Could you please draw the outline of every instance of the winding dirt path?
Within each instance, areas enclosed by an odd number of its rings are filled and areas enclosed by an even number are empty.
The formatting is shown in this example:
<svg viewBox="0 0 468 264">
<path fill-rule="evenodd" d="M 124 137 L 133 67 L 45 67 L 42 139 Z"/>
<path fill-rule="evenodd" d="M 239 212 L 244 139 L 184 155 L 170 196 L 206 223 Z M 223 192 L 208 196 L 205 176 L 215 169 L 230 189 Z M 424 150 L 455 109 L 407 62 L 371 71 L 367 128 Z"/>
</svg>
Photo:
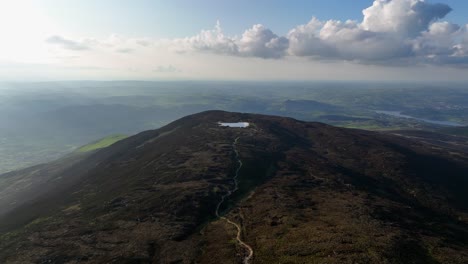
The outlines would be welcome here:
<svg viewBox="0 0 468 264">
<path fill-rule="evenodd" d="M 225 221 L 233 226 L 237 229 L 237 233 L 236 238 L 237 242 L 247 251 L 247 255 L 243 259 L 243 264 L 249 264 L 253 256 L 254 252 L 251 246 L 244 242 L 241 237 L 242 235 L 242 230 L 240 225 L 232 221 L 226 217 L 220 215 L 219 210 L 221 206 L 227 198 L 231 196 L 232 194 L 238 190 L 238 176 L 243 164 L 239 157 L 239 154 L 236 146 L 239 139 L 239 137 L 237 137 L 232 144 L 238 164 L 239 164 L 236 170 L 235 175 L 233 178 L 234 183 L 234 187 L 232 190 L 228 190 L 228 192 L 222 196 L 220 201 L 217 205 L 216 210 L 216 216 L 221 219 L 225 220 Z"/>
</svg>

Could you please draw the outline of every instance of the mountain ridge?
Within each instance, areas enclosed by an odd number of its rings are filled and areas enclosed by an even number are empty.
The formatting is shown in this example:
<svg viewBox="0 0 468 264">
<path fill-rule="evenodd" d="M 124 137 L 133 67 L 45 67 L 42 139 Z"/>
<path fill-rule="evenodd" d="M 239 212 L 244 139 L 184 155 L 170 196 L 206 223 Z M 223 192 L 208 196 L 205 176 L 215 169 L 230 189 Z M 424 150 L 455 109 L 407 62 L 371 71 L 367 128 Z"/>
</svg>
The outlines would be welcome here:
<svg viewBox="0 0 468 264">
<path fill-rule="evenodd" d="M 226 263 L 238 263 L 242 258 L 237 243 L 230 243 L 236 232 L 215 216 L 216 203 L 230 188 L 236 168 L 232 142 L 239 137 L 238 149 L 243 165 L 239 175 L 239 191 L 229 199 L 223 209 L 228 217 L 242 226 L 242 237 L 255 251 L 252 263 L 290 262 L 295 263 L 404 263 L 445 263 L 463 263 L 467 258 L 467 186 L 468 158 L 466 153 L 433 148 L 420 142 L 388 134 L 333 127 L 325 124 L 299 121 L 291 118 L 219 111 L 208 111 L 179 119 L 162 128 L 139 133 L 89 155 L 56 177 L 71 179 L 69 185 L 59 188 L 17 208 L 0 218 L 0 260 L 7 262 L 97 263 L 104 262 L 146 263 L 216 263 L 222 260 Z M 219 127 L 218 122 L 250 122 L 247 128 Z"/>
</svg>

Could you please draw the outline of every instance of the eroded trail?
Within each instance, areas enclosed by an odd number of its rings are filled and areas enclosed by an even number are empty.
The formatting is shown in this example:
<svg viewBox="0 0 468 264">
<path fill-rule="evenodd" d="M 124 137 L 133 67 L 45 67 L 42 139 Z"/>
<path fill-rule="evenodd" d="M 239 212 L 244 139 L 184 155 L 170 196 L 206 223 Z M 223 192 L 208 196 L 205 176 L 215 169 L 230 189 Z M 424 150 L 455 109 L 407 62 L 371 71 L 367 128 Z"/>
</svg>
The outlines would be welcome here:
<svg viewBox="0 0 468 264">
<path fill-rule="evenodd" d="M 247 255 L 243 259 L 243 264 L 249 264 L 253 256 L 254 252 L 251 246 L 244 242 L 241 237 L 242 235 L 242 230 L 240 225 L 232 221 L 226 217 L 220 215 L 219 210 L 221 206 L 227 198 L 229 198 L 232 194 L 238 190 L 238 176 L 243 164 L 239 157 L 239 154 L 236 146 L 239 139 L 239 137 L 237 137 L 232 144 L 236 159 L 239 165 L 236 170 L 235 175 L 233 178 L 234 183 L 234 187 L 232 190 L 228 190 L 226 194 L 222 196 L 220 201 L 217 205 L 216 210 L 216 216 L 224 220 L 228 223 L 235 227 L 237 230 L 236 241 L 247 251 Z"/>
</svg>

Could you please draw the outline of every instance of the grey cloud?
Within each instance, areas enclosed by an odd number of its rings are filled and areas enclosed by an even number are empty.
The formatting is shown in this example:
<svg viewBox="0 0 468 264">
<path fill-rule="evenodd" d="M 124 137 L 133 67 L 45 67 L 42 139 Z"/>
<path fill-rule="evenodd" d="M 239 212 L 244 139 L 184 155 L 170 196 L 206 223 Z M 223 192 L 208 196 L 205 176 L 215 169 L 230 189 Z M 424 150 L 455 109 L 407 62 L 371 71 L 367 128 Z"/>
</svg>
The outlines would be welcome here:
<svg viewBox="0 0 468 264">
<path fill-rule="evenodd" d="M 433 24 L 432 24 L 428 30 L 422 33 L 419 37 L 415 39 L 413 47 L 415 52 L 423 56 L 429 55 L 433 57 L 436 56 L 450 56 L 456 53 L 457 49 L 456 44 L 457 34 L 458 36 L 460 32 L 460 28 L 458 25 L 452 24 L 448 22 L 438 22 Z"/>
<path fill-rule="evenodd" d="M 439 3 L 434 4 L 430 4 L 422 1 L 417 1 L 412 7 L 412 11 L 414 11 L 416 15 L 415 16 L 416 18 L 414 22 L 417 26 L 415 32 L 418 33 L 418 31 L 427 29 L 430 24 L 436 20 L 444 18 L 444 17 L 453 10 L 448 5 Z"/>
<path fill-rule="evenodd" d="M 55 35 L 46 39 L 46 42 L 52 44 L 58 45 L 65 49 L 77 51 L 83 50 L 87 50 L 90 48 L 89 47 L 79 42 L 64 38 L 64 37 L 56 35 Z"/>
</svg>

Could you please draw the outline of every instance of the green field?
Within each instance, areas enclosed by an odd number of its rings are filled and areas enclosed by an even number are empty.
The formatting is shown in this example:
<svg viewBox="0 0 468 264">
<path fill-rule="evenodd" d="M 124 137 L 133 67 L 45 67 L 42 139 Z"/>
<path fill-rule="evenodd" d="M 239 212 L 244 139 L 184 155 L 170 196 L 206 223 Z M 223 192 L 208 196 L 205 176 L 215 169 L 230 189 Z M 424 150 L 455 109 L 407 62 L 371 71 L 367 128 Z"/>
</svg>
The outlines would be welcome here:
<svg viewBox="0 0 468 264">
<path fill-rule="evenodd" d="M 76 152 L 78 152 L 82 153 L 91 151 L 107 147 L 119 141 L 128 137 L 129 136 L 123 135 L 113 135 L 106 137 L 92 143 L 83 146 L 77 149 Z"/>
</svg>

